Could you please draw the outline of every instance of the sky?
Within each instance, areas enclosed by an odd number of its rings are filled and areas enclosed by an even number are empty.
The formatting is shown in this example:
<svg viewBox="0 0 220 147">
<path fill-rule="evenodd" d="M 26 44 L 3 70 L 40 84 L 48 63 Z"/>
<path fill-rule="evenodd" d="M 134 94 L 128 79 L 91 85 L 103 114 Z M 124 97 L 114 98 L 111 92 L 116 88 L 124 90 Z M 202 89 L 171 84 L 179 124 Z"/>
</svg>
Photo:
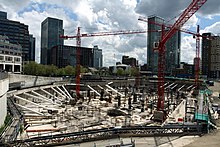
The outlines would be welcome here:
<svg viewBox="0 0 220 147">
<path fill-rule="evenodd" d="M 41 22 L 48 17 L 58 18 L 63 20 L 64 30 L 64 34 L 72 36 L 76 35 L 77 27 L 81 27 L 81 33 L 109 32 L 121 30 L 142 30 L 147 29 L 147 23 L 138 21 L 138 17 L 141 16 L 147 17 L 151 15 L 156 15 L 162 17 L 168 22 L 172 24 L 186 7 L 190 4 L 192 0 L 0 0 L 0 11 L 7 11 L 8 19 L 21 22 L 29 26 L 29 33 L 33 34 L 36 39 L 36 59 L 38 63 L 40 60 L 40 44 Z M 136 58 L 141 65 L 147 63 L 147 34 L 134 34 L 130 35 L 123 35 L 98 37 L 82 38 L 81 41 L 81 46 L 86 47 L 92 47 L 97 44 L 103 53 L 103 60 L 104 66 L 110 66 L 115 65 L 116 62 L 121 61 L 123 55 L 127 55 Z M 196 26 L 200 25 L 201 29 L 200 33 L 210 32 L 216 35 L 220 34 L 220 0 L 207 0 L 207 1 L 198 12 L 197 11 L 183 27 L 196 32 Z M 195 48 L 196 40 L 190 35 L 182 33 L 181 40 L 181 62 L 193 63 L 193 59 L 195 56 Z M 65 45 L 76 45 L 75 39 L 65 41 Z"/>
</svg>

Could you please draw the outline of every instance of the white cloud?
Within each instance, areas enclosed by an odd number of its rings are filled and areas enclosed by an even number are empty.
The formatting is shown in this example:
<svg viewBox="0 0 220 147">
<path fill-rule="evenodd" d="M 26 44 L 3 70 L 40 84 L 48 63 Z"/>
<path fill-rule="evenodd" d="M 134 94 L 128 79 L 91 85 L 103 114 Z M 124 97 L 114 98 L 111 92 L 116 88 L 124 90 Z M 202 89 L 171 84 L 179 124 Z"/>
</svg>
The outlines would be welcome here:
<svg viewBox="0 0 220 147">
<path fill-rule="evenodd" d="M 193 36 L 185 36 L 182 38 L 181 51 L 181 62 L 184 62 L 188 63 L 193 64 L 193 59 L 195 58 L 196 54 L 196 39 L 193 38 Z"/>
<path fill-rule="evenodd" d="M 172 18 L 181 12 L 191 1 L 189 0 L 183 1 L 169 0 L 169 4 L 167 1 L 155 0 L 142 0 L 138 4 L 136 0 L 73 0 L 75 1 L 69 0 L 20 0 L 22 1 L 14 0 L 0 0 L 0 10 L 7 11 L 9 19 L 16 20 L 29 25 L 29 31 L 36 37 L 37 41 L 36 47 L 38 51 L 38 55 L 39 57 L 40 46 L 41 22 L 48 17 L 55 17 L 63 20 L 65 35 L 75 35 L 77 27 L 81 27 L 81 33 L 87 33 L 107 31 L 128 30 L 145 29 L 147 28 L 147 24 L 138 21 L 139 14 L 147 16 L 155 14 L 168 19 Z M 131 35 L 111 36 L 87 38 L 82 38 L 82 46 L 91 47 L 94 45 L 98 45 L 103 50 L 104 60 L 104 65 L 108 66 L 113 64 L 117 61 L 121 61 L 121 55 L 128 55 L 137 58 L 141 64 L 146 63 L 147 44 L 146 39 L 147 41 L 146 35 L 135 34 Z M 181 61 L 192 62 L 195 55 L 195 40 L 190 36 L 186 36 L 182 38 Z M 194 15 L 185 26 L 186 28 L 195 27 L 201 21 Z M 203 15 L 206 11 L 206 16 L 210 16 L 208 13 L 211 7 L 220 8 L 215 6 L 213 2 L 206 3 L 204 7 L 199 13 Z M 206 28 L 205 31 L 211 31 L 215 33 L 219 33 L 220 24 L 216 23 Z M 64 42 L 69 45 L 75 45 L 75 40 L 68 40 Z M 209 13 L 218 15 L 216 10 Z M 30 8 L 31 6 L 32 10 L 26 10 L 26 8 Z"/>
<path fill-rule="evenodd" d="M 209 26 L 208 26 L 203 30 L 201 30 L 201 33 L 209 32 L 213 33 L 217 35 L 218 34 L 219 36 L 220 30 L 220 22 L 215 22 L 215 23 Z"/>
<path fill-rule="evenodd" d="M 184 24 L 183 28 L 188 29 L 192 28 L 192 27 L 196 28 L 199 21 L 200 21 L 198 17 L 195 15 L 194 15 Z"/>
</svg>

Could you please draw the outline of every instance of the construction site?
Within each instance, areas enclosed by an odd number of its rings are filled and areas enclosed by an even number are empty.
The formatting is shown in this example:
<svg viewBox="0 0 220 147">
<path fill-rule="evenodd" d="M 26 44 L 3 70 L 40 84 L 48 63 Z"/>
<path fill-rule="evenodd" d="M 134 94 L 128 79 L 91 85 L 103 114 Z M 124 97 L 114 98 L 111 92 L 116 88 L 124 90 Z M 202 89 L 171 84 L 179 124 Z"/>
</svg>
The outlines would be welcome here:
<svg viewBox="0 0 220 147">
<path fill-rule="evenodd" d="M 155 49 L 158 53 L 158 71 L 157 76 L 147 76 L 138 74 L 138 77 L 110 77 L 92 78 L 82 79 L 80 71 L 80 48 L 77 49 L 77 57 L 76 78 L 73 80 L 64 80 L 54 81 L 49 84 L 36 85 L 36 76 L 34 86 L 14 88 L 7 93 L 8 110 L 13 117 L 11 125 L 2 135 L 0 145 L 11 146 L 61 146 L 70 144 L 79 145 L 82 143 L 88 142 L 91 147 L 100 146 L 110 147 L 121 146 L 131 147 L 138 146 L 138 139 L 131 139 L 137 137 L 176 137 L 180 138 L 184 136 L 201 136 L 208 133 L 212 130 L 217 129 L 216 121 L 218 118 L 218 107 L 215 103 L 213 92 L 209 87 L 206 80 L 199 78 L 199 60 L 197 60 L 195 67 L 195 79 L 188 79 L 165 76 L 165 44 L 178 30 L 195 36 L 196 40 L 196 58 L 200 59 L 200 38 L 205 36 L 200 35 L 198 26 L 197 32 L 195 33 L 180 28 L 188 21 L 193 14 L 197 12 L 207 0 L 193 0 L 189 6 L 182 13 L 173 25 L 155 24 L 161 27 L 161 39 L 155 47 Z M 146 33 L 146 31 L 111 32 L 88 34 L 80 34 L 80 28 L 78 28 L 76 36 L 59 36 L 62 38 L 76 38 L 77 47 L 81 47 L 81 37 L 86 37 L 127 34 L 140 33 Z M 98 141 L 103 140 L 115 139 L 116 137 L 120 140 L 99 144 Z M 158 146 L 166 144 L 155 140 L 156 144 L 148 146 Z M 148 22 L 143 16 L 138 20 Z M 121 141 L 120 138 L 128 138 Z"/>
<path fill-rule="evenodd" d="M 212 110 L 209 100 L 208 92 L 205 85 L 199 86 L 204 88 L 202 92 L 196 94 L 194 82 L 190 81 L 185 81 L 178 79 L 167 79 L 164 84 L 165 92 L 164 108 L 163 111 L 157 111 L 157 107 L 158 97 L 156 93 L 157 89 L 157 78 L 140 79 L 131 79 L 103 80 L 98 82 L 82 81 L 80 88 L 80 96 L 78 99 L 75 91 L 76 85 L 70 83 L 60 84 L 56 84 L 20 90 L 15 92 L 11 92 L 8 94 L 11 110 L 17 110 L 17 121 L 24 123 L 24 131 L 20 132 L 17 139 L 21 141 L 24 140 L 33 145 L 42 145 L 67 142 L 76 143 L 97 139 L 113 138 L 119 136 L 130 136 L 179 135 L 197 135 L 208 132 L 210 128 L 215 127 L 214 122 L 214 112 L 212 112 L 213 121 L 204 110 L 207 107 Z M 13 141 L 13 136 L 9 135 L 4 139 Z M 208 101 L 204 107 L 203 101 Z M 19 129 L 15 127 L 14 129 Z"/>
</svg>

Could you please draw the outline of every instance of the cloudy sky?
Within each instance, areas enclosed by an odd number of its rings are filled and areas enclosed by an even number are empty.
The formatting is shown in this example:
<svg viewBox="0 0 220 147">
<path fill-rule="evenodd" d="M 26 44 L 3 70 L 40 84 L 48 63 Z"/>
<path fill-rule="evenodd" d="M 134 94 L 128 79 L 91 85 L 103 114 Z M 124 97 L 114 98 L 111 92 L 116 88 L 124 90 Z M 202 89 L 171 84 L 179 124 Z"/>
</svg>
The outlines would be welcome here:
<svg viewBox="0 0 220 147">
<path fill-rule="evenodd" d="M 164 18 L 171 24 L 191 2 L 193 0 L 0 0 L 0 11 L 6 11 L 8 14 L 8 19 L 22 22 L 29 25 L 29 32 L 37 38 L 36 45 L 37 53 L 36 57 L 37 61 L 40 61 L 40 38 L 41 22 L 48 17 L 58 18 L 63 20 L 65 35 L 75 35 L 77 27 L 81 27 L 81 33 L 90 33 L 107 31 L 132 30 L 147 29 L 147 24 L 143 22 L 138 21 L 138 17 L 141 16 L 157 15 Z M 121 61 L 121 57 L 124 55 L 128 55 L 137 58 L 140 64 L 144 64 L 147 60 L 147 34 L 135 34 L 131 35 L 110 36 L 87 38 L 82 38 L 82 46 L 87 47 L 92 47 L 97 44 L 103 51 L 104 59 L 104 66 L 114 65 L 116 61 Z M 215 34 L 220 33 L 220 0 L 207 0 L 203 7 L 185 24 L 185 28 L 195 31 L 198 23 L 201 28 L 201 33 L 206 32 L 211 32 Z M 195 39 L 193 39 L 192 35 L 182 34 L 181 55 L 181 61 L 184 62 L 192 63 L 193 59 L 195 56 Z M 75 45 L 76 40 L 67 40 L 64 44 L 71 45 Z"/>
</svg>

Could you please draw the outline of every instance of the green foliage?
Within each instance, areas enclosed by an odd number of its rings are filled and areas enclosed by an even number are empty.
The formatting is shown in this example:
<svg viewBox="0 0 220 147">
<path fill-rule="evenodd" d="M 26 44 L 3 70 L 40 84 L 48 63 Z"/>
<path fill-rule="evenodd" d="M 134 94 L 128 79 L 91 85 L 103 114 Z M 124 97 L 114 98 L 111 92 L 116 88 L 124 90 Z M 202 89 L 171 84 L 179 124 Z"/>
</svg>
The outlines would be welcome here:
<svg viewBox="0 0 220 147">
<path fill-rule="evenodd" d="M 86 68 L 82 66 L 80 66 L 80 72 L 83 73 L 87 73 L 89 71 L 88 68 Z"/>
<path fill-rule="evenodd" d="M 64 68 L 59 68 L 57 72 L 58 77 L 59 76 L 61 76 L 65 75 L 65 73 Z"/>
<path fill-rule="evenodd" d="M 41 75 L 46 76 L 46 66 L 45 66 L 41 64 L 37 64 L 37 69 L 35 73 L 35 74 L 32 75 Z"/>
<path fill-rule="evenodd" d="M 32 61 L 30 62 L 24 66 L 24 73 L 27 74 L 32 75 L 36 75 L 38 69 L 37 68 L 38 64 L 36 62 Z"/>
<path fill-rule="evenodd" d="M 58 74 L 58 67 L 57 67 L 53 65 L 47 65 L 46 68 L 46 75 L 53 76 L 57 76 Z"/>
<path fill-rule="evenodd" d="M 117 75 L 120 76 L 124 75 L 125 73 L 124 69 L 122 68 L 118 68 L 117 71 Z"/>
<path fill-rule="evenodd" d="M 75 69 L 71 66 L 69 65 L 64 68 L 65 75 L 71 75 L 69 76 L 74 75 L 75 75 Z"/>
<path fill-rule="evenodd" d="M 130 75 L 133 76 L 137 76 L 139 73 L 139 69 L 136 67 L 131 67 L 130 71 Z"/>
<path fill-rule="evenodd" d="M 24 74 L 30 75 L 47 76 L 66 76 L 64 75 L 74 76 L 75 74 L 75 68 L 69 65 L 64 68 L 59 68 L 54 65 L 45 65 L 39 64 L 35 62 L 32 61 L 28 63 L 24 66 Z M 82 67 L 81 66 L 82 71 L 87 71 L 87 69 Z"/>
<path fill-rule="evenodd" d="M 0 135 L 1 135 L 5 128 L 9 126 L 11 124 L 12 120 L 11 116 L 9 115 L 7 115 L 4 121 L 4 123 L 0 128 Z"/>
</svg>

